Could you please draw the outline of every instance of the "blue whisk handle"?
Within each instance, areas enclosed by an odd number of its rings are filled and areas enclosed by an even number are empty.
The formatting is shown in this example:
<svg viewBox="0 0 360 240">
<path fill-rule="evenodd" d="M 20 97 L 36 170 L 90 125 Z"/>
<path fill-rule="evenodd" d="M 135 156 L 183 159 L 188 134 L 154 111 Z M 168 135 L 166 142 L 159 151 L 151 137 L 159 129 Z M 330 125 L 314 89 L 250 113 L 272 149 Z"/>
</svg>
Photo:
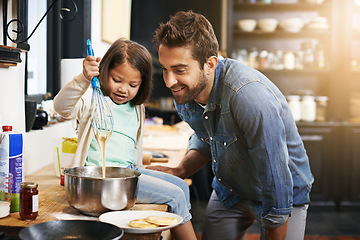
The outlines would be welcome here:
<svg viewBox="0 0 360 240">
<path fill-rule="evenodd" d="M 87 39 L 87 55 L 89 55 L 94 56 L 94 52 L 92 48 L 90 39 Z M 91 82 L 92 86 L 92 88 L 99 88 L 100 86 L 98 78 L 96 76 L 94 77 L 93 78 Z"/>
<path fill-rule="evenodd" d="M 92 48 L 90 39 L 87 39 L 87 55 L 89 55 L 94 56 L 94 52 Z"/>
<path fill-rule="evenodd" d="M 99 88 L 100 86 L 98 78 L 96 76 L 94 77 L 93 78 L 91 82 L 92 86 L 93 90 L 95 88 Z"/>
</svg>

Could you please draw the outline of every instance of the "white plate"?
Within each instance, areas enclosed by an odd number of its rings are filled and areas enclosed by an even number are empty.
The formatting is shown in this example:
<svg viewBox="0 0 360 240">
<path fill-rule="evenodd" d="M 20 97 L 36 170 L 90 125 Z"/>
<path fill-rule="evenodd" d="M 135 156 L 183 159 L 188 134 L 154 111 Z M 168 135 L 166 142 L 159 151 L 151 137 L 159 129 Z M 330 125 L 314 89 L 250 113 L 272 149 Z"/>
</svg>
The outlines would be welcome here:
<svg viewBox="0 0 360 240">
<path fill-rule="evenodd" d="M 128 233 L 153 233 L 163 231 L 178 226 L 184 219 L 180 216 L 172 213 L 157 211 L 152 211 L 148 210 L 148 211 L 127 210 L 125 211 L 114 211 L 105 213 L 99 216 L 99 221 L 109 223 L 117 226 L 121 228 Z M 136 219 L 142 218 L 146 218 L 147 216 L 151 216 L 172 217 L 177 219 L 176 223 L 172 225 L 159 227 L 155 228 L 149 228 L 145 229 L 141 228 L 133 228 L 128 225 L 129 221 Z"/>
</svg>

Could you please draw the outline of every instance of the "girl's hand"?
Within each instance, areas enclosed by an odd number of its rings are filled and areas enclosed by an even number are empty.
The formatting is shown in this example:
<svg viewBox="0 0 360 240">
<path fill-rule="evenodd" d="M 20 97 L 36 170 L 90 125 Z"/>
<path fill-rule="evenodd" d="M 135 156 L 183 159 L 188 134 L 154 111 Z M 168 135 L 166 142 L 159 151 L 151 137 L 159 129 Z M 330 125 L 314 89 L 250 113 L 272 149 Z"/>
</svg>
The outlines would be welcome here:
<svg viewBox="0 0 360 240">
<path fill-rule="evenodd" d="M 101 58 L 100 57 L 88 56 L 83 60 L 83 74 L 87 80 L 91 81 L 93 77 L 98 76 L 99 74 L 99 63 Z"/>
</svg>

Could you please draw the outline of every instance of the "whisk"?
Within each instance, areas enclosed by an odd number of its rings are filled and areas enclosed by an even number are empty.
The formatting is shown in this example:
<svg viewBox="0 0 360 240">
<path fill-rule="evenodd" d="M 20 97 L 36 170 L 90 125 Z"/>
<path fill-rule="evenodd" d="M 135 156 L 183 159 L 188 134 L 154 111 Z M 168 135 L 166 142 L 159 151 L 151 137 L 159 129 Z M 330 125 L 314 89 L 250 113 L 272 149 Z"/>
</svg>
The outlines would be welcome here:
<svg viewBox="0 0 360 240">
<path fill-rule="evenodd" d="M 93 92 L 91 101 L 90 116 L 91 126 L 94 132 L 95 137 L 98 143 L 99 143 L 100 149 L 102 153 L 103 169 L 103 177 L 105 177 L 105 143 L 110 137 L 112 133 L 113 129 L 113 117 L 111 109 L 106 100 L 100 88 L 100 84 L 96 75 L 91 81 Z M 87 54 L 94 56 L 94 53 L 92 48 L 90 38 L 87 41 Z"/>
</svg>

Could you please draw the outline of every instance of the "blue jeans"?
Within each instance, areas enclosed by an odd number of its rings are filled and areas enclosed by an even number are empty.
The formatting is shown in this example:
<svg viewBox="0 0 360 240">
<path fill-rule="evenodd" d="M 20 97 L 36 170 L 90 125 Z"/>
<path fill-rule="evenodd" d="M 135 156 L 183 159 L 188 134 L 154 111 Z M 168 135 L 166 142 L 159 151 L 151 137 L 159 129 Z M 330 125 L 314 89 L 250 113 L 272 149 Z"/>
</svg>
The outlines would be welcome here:
<svg viewBox="0 0 360 240">
<path fill-rule="evenodd" d="M 138 184 L 137 201 L 139 203 L 146 203 L 165 204 L 170 207 L 170 212 L 180 215 L 183 219 L 183 224 L 191 219 L 190 208 L 191 209 L 189 188 L 187 184 L 184 180 L 173 175 L 153 170 L 143 168 L 139 168 L 138 171 L 142 173 L 139 178 Z"/>
</svg>

